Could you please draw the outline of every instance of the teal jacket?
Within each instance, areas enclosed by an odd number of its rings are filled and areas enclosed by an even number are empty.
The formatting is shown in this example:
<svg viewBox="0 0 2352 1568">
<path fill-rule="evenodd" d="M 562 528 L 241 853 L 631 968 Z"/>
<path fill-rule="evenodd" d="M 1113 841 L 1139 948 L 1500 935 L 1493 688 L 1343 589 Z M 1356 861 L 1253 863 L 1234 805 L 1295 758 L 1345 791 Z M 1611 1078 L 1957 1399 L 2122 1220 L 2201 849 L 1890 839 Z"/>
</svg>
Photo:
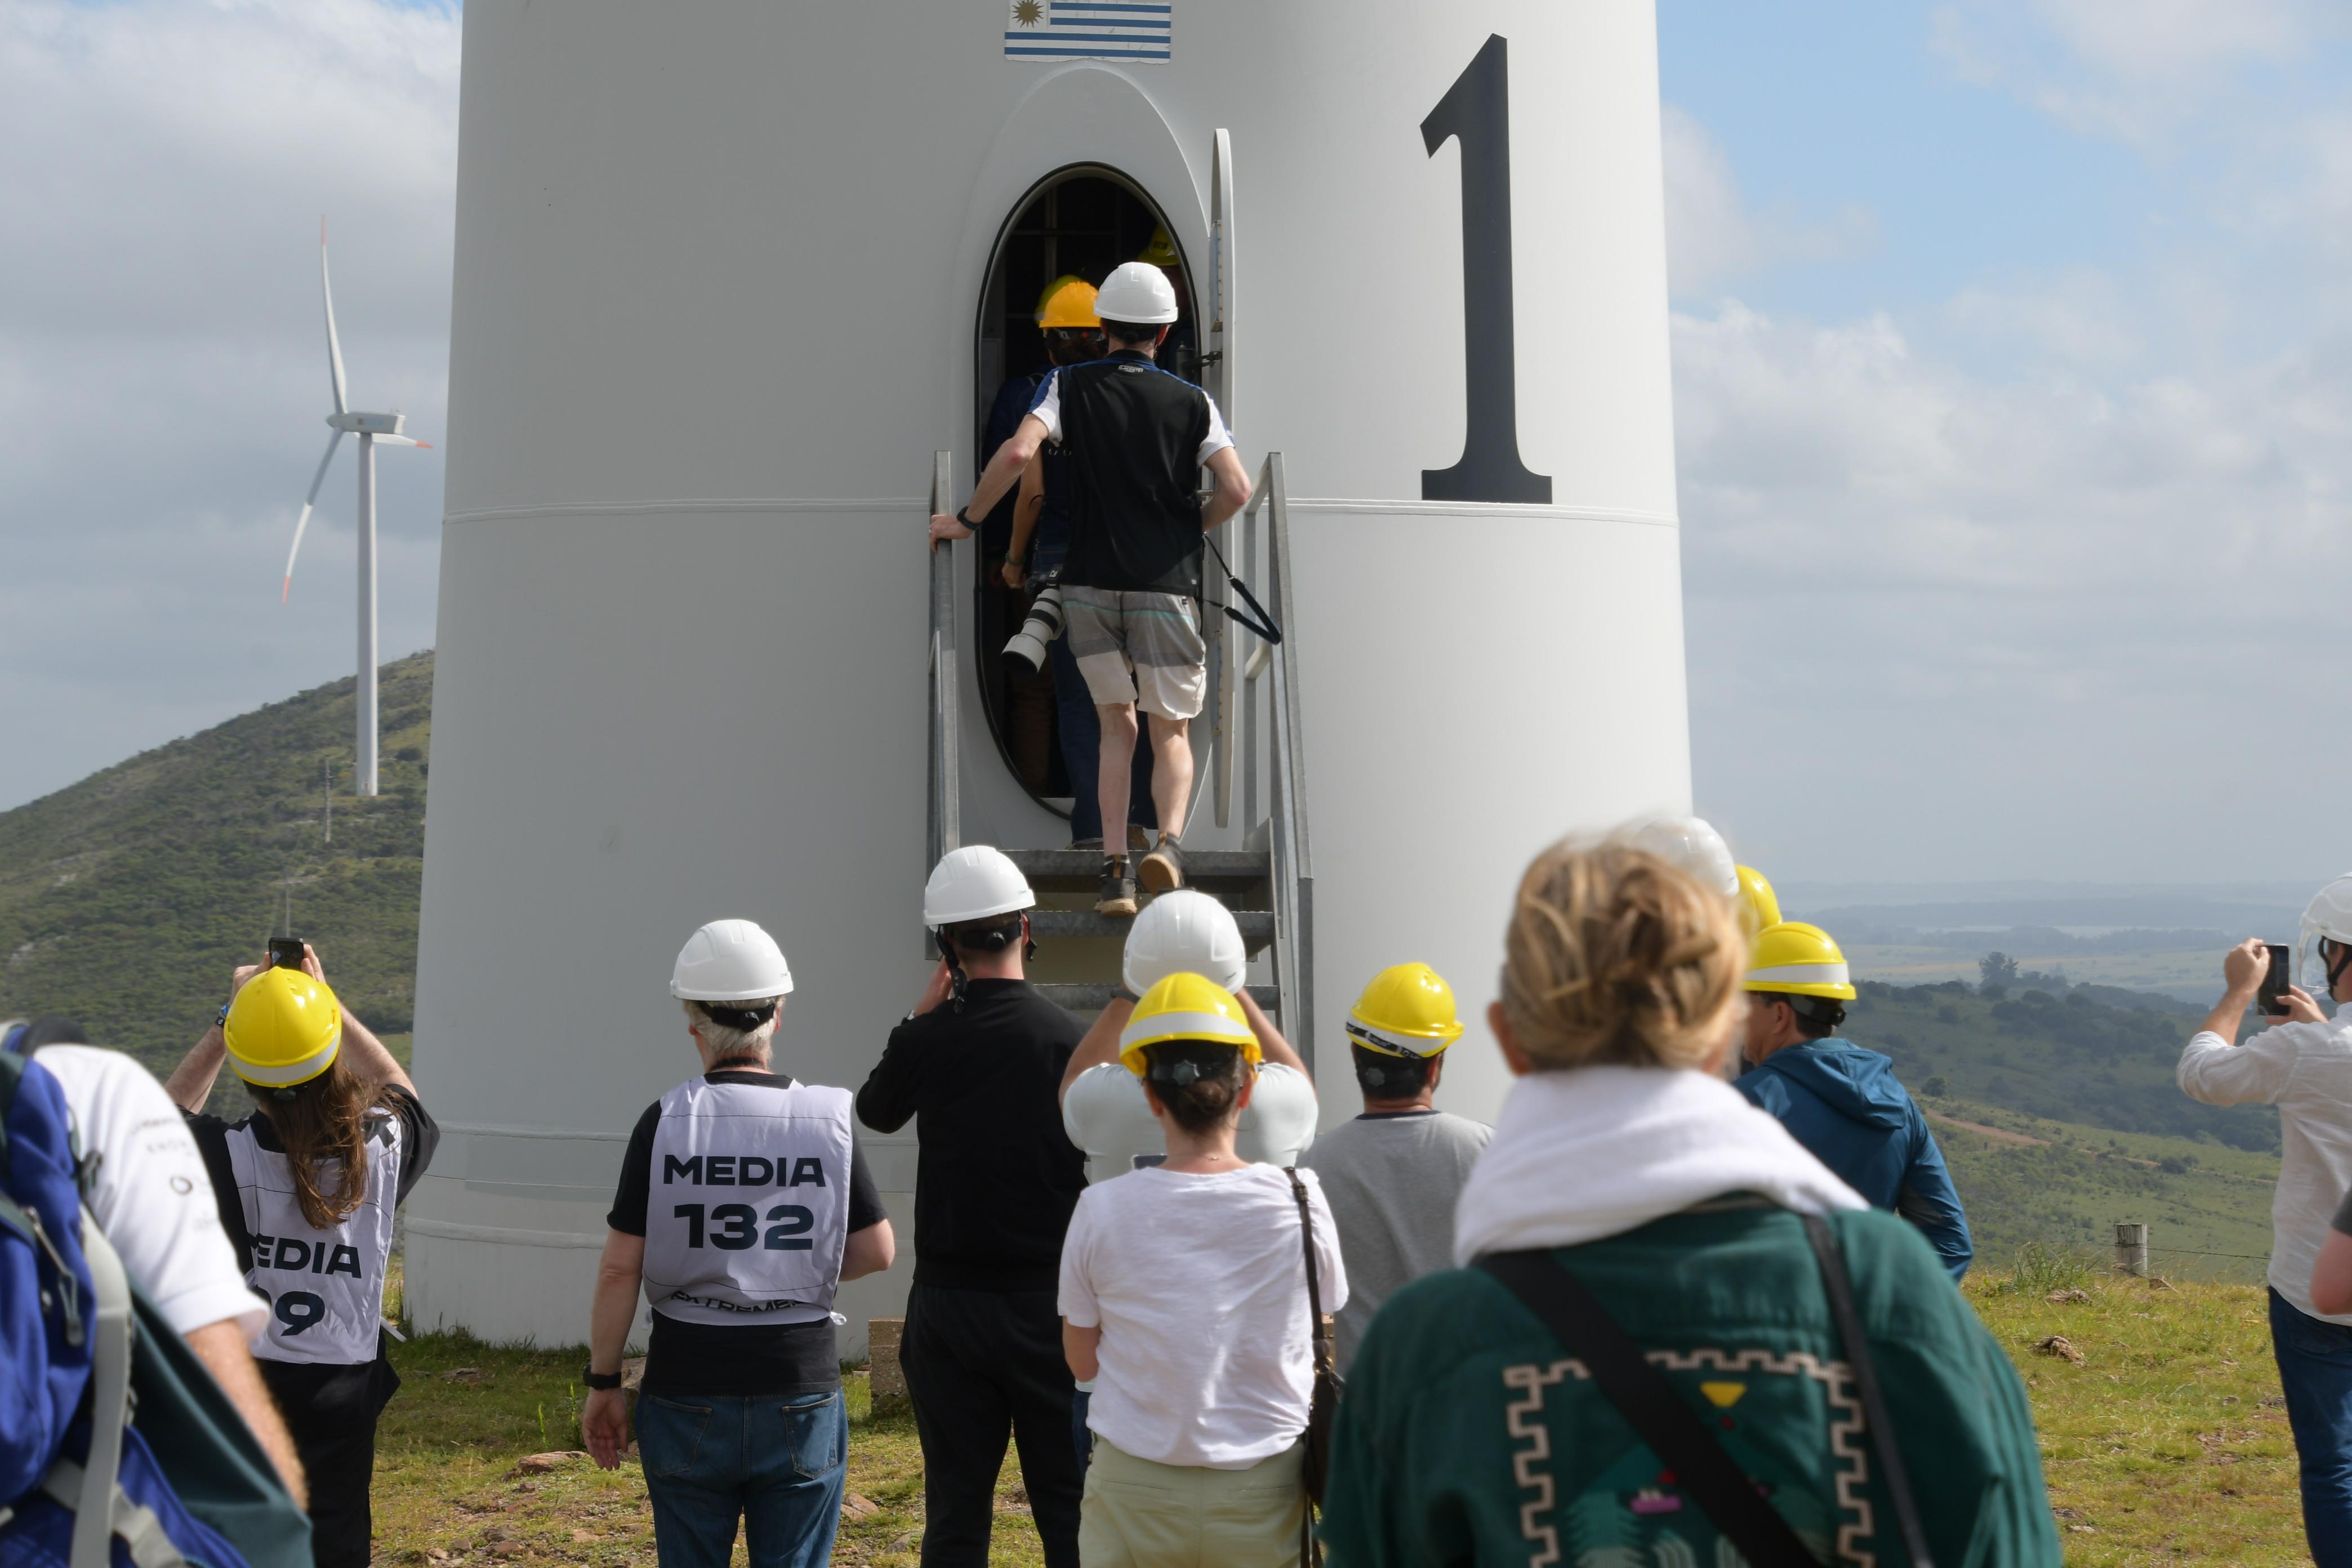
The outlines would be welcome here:
<svg viewBox="0 0 2352 1568">
<path fill-rule="evenodd" d="M 1385 1302 L 1359 1350 L 1339 1409 L 1323 1534 L 1333 1568 L 1721 1563 L 1712 1526 L 1534 1315 L 1483 1271 L 1458 1268 L 1417 1280 Z M 1666 1217 L 1622 1236 L 1556 1252 L 1686 1396 L 1800 1536 L 1829 1563 L 1908 1563 L 1801 1221 L 1760 1201 L 1733 1201 Z M 1890 1213 L 1857 1210 L 1832 1216 L 1937 1568 L 2055 1568 L 2062 1559 L 2021 1377 L 1913 1226 Z"/>
</svg>

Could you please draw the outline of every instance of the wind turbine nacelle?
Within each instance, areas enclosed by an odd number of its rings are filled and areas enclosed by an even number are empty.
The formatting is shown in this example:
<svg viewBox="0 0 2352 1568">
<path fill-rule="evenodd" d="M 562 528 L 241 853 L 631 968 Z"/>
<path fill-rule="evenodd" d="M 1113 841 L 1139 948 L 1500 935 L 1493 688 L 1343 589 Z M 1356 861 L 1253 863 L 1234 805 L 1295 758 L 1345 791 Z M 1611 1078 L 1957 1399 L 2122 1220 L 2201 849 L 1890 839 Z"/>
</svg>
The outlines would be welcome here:
<svg viewBox="0 0 2352 1568">
<path fill-rule="evenodd" d="M 399 436 L 404 426 L 404 415 L 398 413 L 354 413 L 332 414 L 326 416 L 326 422 L 336 430 L 367 436 Z"/>
</svg>

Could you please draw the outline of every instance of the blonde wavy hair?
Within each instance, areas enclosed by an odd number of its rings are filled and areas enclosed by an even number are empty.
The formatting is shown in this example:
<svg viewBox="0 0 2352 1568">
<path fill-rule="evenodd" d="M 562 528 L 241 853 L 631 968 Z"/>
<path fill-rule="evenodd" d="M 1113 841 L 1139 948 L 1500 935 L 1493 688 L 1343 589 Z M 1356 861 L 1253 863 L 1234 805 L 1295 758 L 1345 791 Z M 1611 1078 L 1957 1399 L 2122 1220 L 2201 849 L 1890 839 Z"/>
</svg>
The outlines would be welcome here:
<svg viewBox="0 0 2352 1568">
<path fill-rule="evenodd" d="M 1540 1069 L 1610 1065 L 1696 1068 L 1727 1035 L 1727 1015 L 1740 1000 L 1747 946 L 1731 904 L 1664 859 L 1620 840 L 1562 842 L 1538 855 L 1521 879 L 1507 936 L 1500 1005 L 1517 1046 Z"/>
</svg>

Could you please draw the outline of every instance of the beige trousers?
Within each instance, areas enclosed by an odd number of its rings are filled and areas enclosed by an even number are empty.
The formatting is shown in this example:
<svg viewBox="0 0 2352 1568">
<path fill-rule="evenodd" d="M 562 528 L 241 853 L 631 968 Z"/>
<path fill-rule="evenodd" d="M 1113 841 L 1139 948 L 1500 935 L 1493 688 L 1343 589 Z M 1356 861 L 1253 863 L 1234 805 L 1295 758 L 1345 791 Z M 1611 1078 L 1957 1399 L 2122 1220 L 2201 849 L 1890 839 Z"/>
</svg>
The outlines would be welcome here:
<svg viewBox="0 0 2352 1568">
<path fill-rule="evenodd" d="M 1306 1501 L 1300 1479 L 1301 1444 L 1239 1470 L 1166 1465 L 1130 1456 L 1097 1435 L 1083 1494 L 1079 1542 L 1081 1568 L 1297 1568 Z"/>
</svg>

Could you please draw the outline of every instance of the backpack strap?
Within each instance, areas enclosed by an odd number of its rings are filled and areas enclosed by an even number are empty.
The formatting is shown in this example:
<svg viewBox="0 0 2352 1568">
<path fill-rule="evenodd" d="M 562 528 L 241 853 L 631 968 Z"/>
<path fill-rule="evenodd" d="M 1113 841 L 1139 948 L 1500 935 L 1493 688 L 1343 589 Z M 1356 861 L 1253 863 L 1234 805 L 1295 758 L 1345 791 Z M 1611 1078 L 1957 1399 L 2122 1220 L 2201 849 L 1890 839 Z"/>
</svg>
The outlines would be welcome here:
<svg viewBox="0 0 2352 1568">
<path fill-rule="evenodd" d="M 90 1268 L 95 1300 L 90 1408 L 91 1434 L 87 1458 L 68 1505 L 75 1514 L 69 1568 L 107 1568 L 116 1523 L 116 1500 L 123 1496 L 117 1482 L 130 1409 L 129 1393 L 132 1334 L 131 1294 L 126 1269 L 91 1215 L 83 1209 L 81 1237 L 85 1258 Z M 54 1467 L 43 1486 L 54 1497 L 67 1489 Z"/>
<path fill-rule="evenodd" d="M 1548 1249 L 1484 1254 L 1475 1264 L 1512 1292 L 1589 1372 L 1596 1387 L 1697 1502 L 1699 1509 L 1754 1568 L 1820 1568 L 1820 1563 L 1778 1511 L 1769 1505 L 1699 1416 L 1574 1274 L 1560 1265 Z"/>
</svg>

